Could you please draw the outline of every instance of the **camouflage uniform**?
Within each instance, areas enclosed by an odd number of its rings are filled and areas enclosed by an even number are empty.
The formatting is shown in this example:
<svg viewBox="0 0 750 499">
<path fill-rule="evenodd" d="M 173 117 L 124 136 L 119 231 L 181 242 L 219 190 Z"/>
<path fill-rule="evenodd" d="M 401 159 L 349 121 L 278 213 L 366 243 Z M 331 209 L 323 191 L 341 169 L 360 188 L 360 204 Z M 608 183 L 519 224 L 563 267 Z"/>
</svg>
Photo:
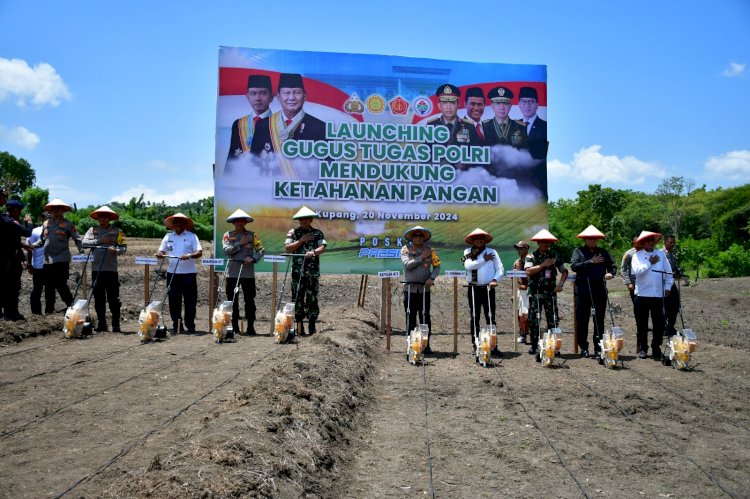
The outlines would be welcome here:
<svg viewBox="0 0 750 499">
<path fill-rule="evenodd" d="M 540 323 L 540 308 L 544 308 L 548 329 L 556 327 L 558 320 L 556 295 L 557 275 L 558 271 L 567 274 L 563 259 L 556 251 L 551 249 L 544 254 L 538 249 L 528 254 L 524 265 L 525 269 L 539 265 L 549 258 L 556 258 L 556 264 L 543 270 L 528 278 L 529 308 L 529 329 L 532 349 L 536 349 L 538 343 Z"/>
<path fill-rule="evenodd" d="M 300 322 L 308 318 L 311 324 L 315 323 L 319 314 L 318 296 L 319 292 L 320 262 L 320 257 L 316 256 L 307 260 L 301 257 L 293 257 L 292 268 L 292 296 L 296 297 L 295 308 L 295 321 Z M 301 245 L 295 253 L 302 255 L 309 251 L 313 251 L 322 245 L 327 245 L 323 232 L 313 226 L 306 230 L 298 226 L 288 232 L 285 244 L 290 244 L 296 242 L 304 235 L 308 233 L 312 233 L 313 239 Z"/>
<path fill-rule="evenodd" d="M 248 334 L 255 334 L 254 325 L 256 317 L 256 307 L 255 303 L 256 291 L 254 266 L 263 256 L 265 251 L 259 236 L 253 232 L 245 230 L 241 231 L 232 230 L 225 233 L 223 237 L 223 250 L 229 258 L 227 265 L 227 276 L 225 285 L 226 299 L 233 302 L 232 324 L 235 331 L 239 331 L 239 299 L 235 299 L 234 292 L 239 282 L 245 302 L 245 317 L 248 323 Z M 242 263 L 247 258 L 253 258 L 253 263 Z M 239 244 L 246 236 L 249 242 L 245 244 Z"/>
</svg>

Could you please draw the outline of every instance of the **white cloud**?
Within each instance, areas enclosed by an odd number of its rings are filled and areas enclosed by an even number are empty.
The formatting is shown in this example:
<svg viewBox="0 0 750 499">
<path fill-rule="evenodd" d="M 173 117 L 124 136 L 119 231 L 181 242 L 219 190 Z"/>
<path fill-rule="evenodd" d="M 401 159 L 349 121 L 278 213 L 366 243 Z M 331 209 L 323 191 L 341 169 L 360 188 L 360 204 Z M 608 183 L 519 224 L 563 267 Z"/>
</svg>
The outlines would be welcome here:
<svg viewBox="0 0 750 499">
<path fill-rule="evenodd" d="M 5 142 L 19 146 L 29 150 L 33 150 L 40 141 L 40 137 L 36 134 L 21 126 L 10 128 L 0 125 L 0 142 Z"/>
<path fill-rule="evenodd" d="M 30 67 L 26 61 L 19 59 L 10 59 L 0 58 L 0 102 L 10 97 L 16 99 L 16 104 L 22 107 L 26 105 L 27 101 L 31 101 L 36 107 L 45 105 L 58 106 L 62 100 L 71 100 L 71 94 L 62 78 L 50 64 L 42 63 Z"/>
<path fill-rule="evenodd" d="M 625 156 L 621 158 L 613 155 L 605 155 L 600 152 L 602 146 L 594 145 L 583 149 L 574 154 L 573 162 L 565 163 L 557 159 L 553 159 L 548 162 L 548 174 L 550 178 L 562 178 L 585 185 L 594 183 L 640 185 L 645 183 L 648 178 L 660 179 L 666 175 L 666 169 L 655 163 L 644 162 L 633 156 Z"/>
<path fill-rule="evenodd" d="M 740 77 L 745 75 L 746 65 L 747 64 L 741 63 L 730 62 L 728 67 L 723 71 L 722 75 L 726 77 Z"/>
<path fill-rule="evenodd" d="M 212 184 L 207 187 L 189 187 L 177 190 L 170 193 L 159 193 L 156 189 L 140 184 L 126 190 L 120 194 L 112 197 L 111 201 L 127 203 L 133 197 L 137 198 L 144 193 L 144 200 L 155 203 L 164 201 L 168 205 L 175 205 L 190 201 L 195 201 L 209 197 L 214 195 L 213 185 Z"/>
<path fill-rule="evenodd" d="M 714 156 L 707 159 L 704 165 L 706 175 L 711 178 L 721 177 L 728 179 L 745 181 L 750 180 L 750 150 L 738 150 L 725 153 L 719 156 Z"/>
</svg>

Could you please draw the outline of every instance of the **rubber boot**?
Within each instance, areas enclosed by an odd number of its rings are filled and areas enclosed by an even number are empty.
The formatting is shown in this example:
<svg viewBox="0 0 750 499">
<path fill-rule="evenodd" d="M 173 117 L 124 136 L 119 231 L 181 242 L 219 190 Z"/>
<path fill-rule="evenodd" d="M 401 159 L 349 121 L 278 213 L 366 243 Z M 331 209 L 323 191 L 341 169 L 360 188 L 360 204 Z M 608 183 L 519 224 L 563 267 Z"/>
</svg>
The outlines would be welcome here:
<svg viewBox="0 0 750 499">
<path fill-rule="evenodd" d="M 316 329 L 316 319 L 310 319 L 309 321 L 309 325 L 308 334 L 311 335 L 315 334 L 317 332 Z"/>
<path fill-rule="evenodd" d="M 297 335 L 304 335 L 305 333 L 304 324 L 302 321 L 298 321 L 300 322 L 297 322 Z"/>
</svg>

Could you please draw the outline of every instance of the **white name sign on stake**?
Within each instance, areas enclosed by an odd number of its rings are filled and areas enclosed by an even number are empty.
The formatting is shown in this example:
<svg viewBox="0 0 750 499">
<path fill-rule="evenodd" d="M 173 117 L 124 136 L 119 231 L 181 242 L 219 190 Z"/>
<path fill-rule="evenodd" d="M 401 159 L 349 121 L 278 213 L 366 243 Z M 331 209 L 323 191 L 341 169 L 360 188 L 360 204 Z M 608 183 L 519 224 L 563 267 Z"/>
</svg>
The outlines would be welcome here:
<svg viewBox="0 0 750 499">
<path fill-rule="evenodd" d="M 576 275 L 574 274 L 568 274 L 567 280 L 570 281 L 575 281 L 576 279 Z"/>
<path fill-rule="evenodd" d="M 526 271 L 522 270 L 509 270 L 505 272 L 505 277 L 512 278 L 523 278 L 527 277 Z"/>
<path fill-rule="evenodd" d="M 93 262 L 93 256 L 89 255 L 73 255 L 71 259 L 73 263 Z"/>
<path fill-rule="evenodd" d="M 155 257 L 150 257 L 136 256 L 135 259 L 135 264 L 144 265 L 157 265 L 159 260 Z"/>
<path fill-rule="evenodd" d="M 466 276 L 466 271 L 462 270 L 448 270 L 444 272 L 444 276 L 446 277 L 463 278 Z"/>
<path fill-rule="evenodd" d="M 263 260 L 264 262 L 269 263 L 283 263 L 286 261 L 286 257 L 279 255 L 264 255 Z"/>
<path fill-rule="evenodd" d="M 400 277 L 400 272 L 398 271 L 381 271 L 379 272 L 378 273 L 378 278 L 382 279 L 385 278 L 396 278 Z"/>
<path fill-rule="evenodd" d="M 223 265 L 224 263 L 224 259 L 220 258 L 202 258 L 201 262 L 203 266 L 212 266 Z"/>
</svg>

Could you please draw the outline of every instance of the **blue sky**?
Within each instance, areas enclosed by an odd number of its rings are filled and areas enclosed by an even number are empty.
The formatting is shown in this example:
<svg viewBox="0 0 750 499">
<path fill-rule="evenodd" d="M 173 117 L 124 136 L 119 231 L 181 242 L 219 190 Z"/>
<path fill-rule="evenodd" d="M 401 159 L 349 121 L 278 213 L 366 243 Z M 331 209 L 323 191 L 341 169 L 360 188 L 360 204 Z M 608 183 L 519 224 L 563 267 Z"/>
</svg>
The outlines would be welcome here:
<svg viewBox="0 0 750 499">
<path fill-rule="evenodd" d="M 226 46 L 362 53 L 515 64 L 544 64 L 548 66 L 549 199 L 572 198 L 589 184 L 652 192 L 662 178 L 680 174 L 712 189 L 750 183 L 750 0 L 719 0 L 707 4 L 674 0 L 491 2 L 321 2 L 131 1 L 125 2 L 0 0 L 0 149 L 28 160 L 37 172 L 37 184 L 50 190 L 50 195 L 82 206 L 126 199 L 144 192 L 148 200 L 175 203 L 213 194 L 211 167 L 214 153 L 218 47 Z"/>
</svg>

